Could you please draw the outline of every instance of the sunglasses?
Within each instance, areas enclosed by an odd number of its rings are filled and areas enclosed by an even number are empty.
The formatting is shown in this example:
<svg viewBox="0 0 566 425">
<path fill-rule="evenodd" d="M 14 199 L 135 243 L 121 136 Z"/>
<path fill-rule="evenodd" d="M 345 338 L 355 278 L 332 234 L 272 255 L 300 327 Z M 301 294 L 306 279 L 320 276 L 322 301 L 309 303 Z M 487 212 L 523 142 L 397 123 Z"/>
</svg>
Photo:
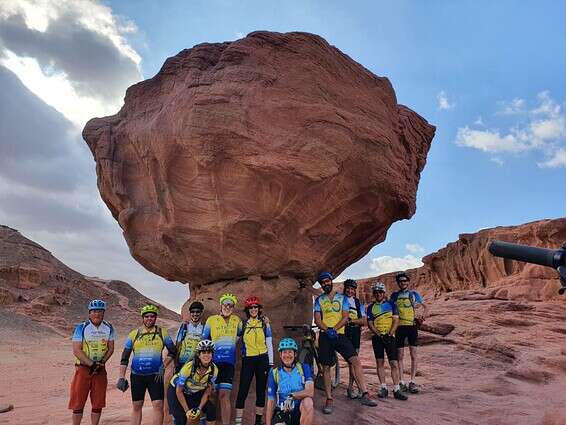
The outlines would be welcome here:
<svg viewBox="0 0 566 425">
<path fill-rule="evenodd" d="M 250 309 L 259 309 L 259 306 L 257 305 L 253 305 L 248 308 Z"/>
<path fill-rule="evenodd" d="M 405 283 L 410 281 L 408 280 L 405 279 L 397 281 L 400 283 Z"/>
<path fill-rule="evenodd" d="M 146 314 L 142 317 L 145 319 L 146 318 L 154 319 L 158 316 L 154 314 Z"/>
<path fill-rule="evenodd" d="M 190 313 L 193 314 L 200 314 L 203 312 L 200 310 L 191 310 Z"/>
<path fill-rule="evenodd" d="M 234 304 L 230 303 L 223 303 L 222 306 L 229 308 L 234 308 Z"/>
<path fill-rule="evenodd" d="M 202 350 L 198 353 L 213 354 L 213 350 Z"/>
</svg>

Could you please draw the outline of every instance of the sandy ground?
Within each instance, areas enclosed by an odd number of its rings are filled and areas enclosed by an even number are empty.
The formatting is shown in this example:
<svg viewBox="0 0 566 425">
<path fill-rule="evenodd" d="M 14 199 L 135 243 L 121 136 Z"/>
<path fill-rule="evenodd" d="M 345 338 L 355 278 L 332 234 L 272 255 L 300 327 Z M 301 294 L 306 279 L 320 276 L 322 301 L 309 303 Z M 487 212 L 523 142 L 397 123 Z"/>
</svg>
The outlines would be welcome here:
<svg viewBox="0 0 566 425">
<path fill-rule="evenodd" d="M 437 301 L 432 307 L 432 316 L 428 322 L 449 323 L 456 327 L 447 337 L 428 338 L 434 343 L 420 347 L 421 363 L 418 380 L 423 391 L 404 402 L 391 399 L 380 401 L 377 408 L 362 407 L 357 401 L 346 401 L 344 387 L 337 388 L 335 414 L 328 416 L 321 414 L 322 394 L 316 394 L 316 424 L 477 424 L 500 425 L 557 425 L 566 423 L 566 303 L 520 303 L 497 300 L 476 300 L 472 298 Z M 0 353 L 0 404 L 14 403 L 15 410 L 0 415 L 0 424 L 70 424 L 70 415 L 67 409 L 68 389 L 73 371 L 70 340 L 41 330 L 17 329 L 2 323 Z M 107 407 L 103 412 L 101 424 L 129 424 L 130 397 L 113 388 L 117 378 L 120 347 L 109 364 L 109 388 L 107 396 Z M 369 341 L 364 341 L 361 356 L 370 389 L 374 394 L 378 387 L 374 360 Z M 144 424 L 150 424 L 150 406 L 144 413 Z M 347 369 L 342 369 L 342 376 L 347 377 Z M 91 423 L 87 418 L 82 423 Z"/>
</svg>

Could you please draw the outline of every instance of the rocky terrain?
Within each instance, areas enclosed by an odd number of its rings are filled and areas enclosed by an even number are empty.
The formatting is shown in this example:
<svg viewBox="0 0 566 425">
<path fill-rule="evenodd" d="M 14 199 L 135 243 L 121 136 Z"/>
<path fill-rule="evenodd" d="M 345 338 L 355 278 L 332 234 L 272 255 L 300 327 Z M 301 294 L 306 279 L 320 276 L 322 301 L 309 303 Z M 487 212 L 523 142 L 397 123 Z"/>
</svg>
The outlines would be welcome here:
<svg viewBox="0 0 566 425">
<path fill-rule="evenodd" d="M 133 256 L 148 269 L 168 279 L 191 283 L 191 287 L 202 299 L 215 298 L 228 286 L 241 282 L 235 293 L 246 296 L 245 288 L 253 286 L 256 294 L 268 298 L 277 291 L 279 302 L 270 306 L 278 317 L 284 317 L 290 307 L 306 321 L 311 297 L 299 294 L 291 299 L 279 295 L 295 290 L 298 278 L 311 277 L 324 268 L 337 273 L 365 255 L 373 245 L 383 241 L 391 223 L 414 215 L 417 186 L 435 130 L 421 116 L 398 103 L 389 79 L 376 76 L 315 34 L 255 32 L 235 42 L 196 45 L 168 59 L 155 77 L 128 88 L 123 108 L 114 116 L 89 120 L 83 133 L 97 163 L 98 186 L 102 197 L 123 230 Z"/>
<path fill-rule="evenodd" d="M 515 261 L 504 260 L 490 254 L 487 249 L 491 241 L 498 240 L 539 247 L 556 249 L 561 247 L 566 241 L 566 217 L 552 220 L 542 220 L 515 226 L 504 226 L 482 230 L 472 234 L 461 234 L 456 242 L 449 243 L 446 247 L 424 257 L 422 267 L 406 271 L 410 276 L 412 286 L 429 298 L 462 297 L 475 299 L 526 300 L 536 301 L 545 300 L 557 300 L 563 298 L 557 294 L 560 287 L 557 272 L 549 268 Z M 371 297 L 371 282 L 379 280 L 385 283 L 390 291 L 397 290 L 393 272 L 378 277 L 360 280 L 362 297 L 367 300 Z M 474 290 L 473 294 L 466 290 Z"/>
<path fill-rule="evenodd" d="M 54 257 L 48 250 L 21 235 L 17 230 L 0 225 L 0 328 L 24 330 L 36 328 L 64 336 L 69 336 L 74 326 L 87 317 L 86 308 L 89 300 L 96 298 L 104 299 L 109 306 L 106 318 L 120 328 L 132 327 L 139 324 L 139 308 L 149 300 L 125 282 L 114 280 L 104 280 L 85 276 L 71 269 Z M 162 319 L 178 320 L 179 315 L 160 305 Z"/>
</svg>

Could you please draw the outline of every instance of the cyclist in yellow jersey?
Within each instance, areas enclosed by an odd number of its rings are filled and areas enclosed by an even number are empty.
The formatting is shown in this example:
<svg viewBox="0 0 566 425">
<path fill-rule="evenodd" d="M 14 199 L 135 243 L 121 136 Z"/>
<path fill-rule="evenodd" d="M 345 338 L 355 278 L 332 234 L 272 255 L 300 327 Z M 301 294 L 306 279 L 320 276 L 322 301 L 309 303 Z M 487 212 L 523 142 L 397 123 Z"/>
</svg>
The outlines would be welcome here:
<svg viewBox="0 0 566 425">
<path fill-rule="evenodd" d="M 130 377 L 132 402 L 132 425 L 140 425 L 142 420 L 142 411 L 146 390 L 149 392 L 153 409 L 153 425 L 163 425 L 163 407 L 164 393 L 163 376 L 165 368 L 172 362 L 176 355 L 176 348 L 167 330 L 156 325 L 158 309 L 155 305 L 148 304 L 141 309 L 143 326 L 130 332 L 125 342 L 125 346 L 120 363 L 120 377 L 115 387 L 124 392 L 129 387 L 125 376 L 130 356 L 133 352 Z M 164 365 L 162 358 L 162 351 L 167 348 L 168 356 Z"/>
<path fill-rule="evenodd" d="M 326 400 L 323 412 L 329 415 L 333 410 L 333 403 L 330 373 L 330 368 L 334 362 L 334 355 L 336 351 L 342 355 L 346 361 L 353 366 L 354 378 L 362 394 L 360 401 L 363 405 L 375 407 L 377 403 L 371 399 L 367 391 L 360 361 L 351 342 L 344 334 L 344 327 L 348 321 L 350 304 L 345 294 L 333 293 L 332 274 L 328 272 L 323 272 L 318 276 L 318 280 L 324 292 L 316 298 L 314 305 L 314 322 L 320 328 L 319 341 L 319 359 L 323 367 L 323 372 Z"/>
<path fill-rule="evenodd" d="M 113 353 L 114 349 L 115 332 L 113 326 L 103 320 L 107 304 L 101 300 L 91 300 L 88 306 L 89 320 L 76 326 L 72 337 L 73 353 L 75 357 L 75 373 L 71 385 L 70 398 L 68 407 L 72 410 L 72 425 L 78 425 L 82 422 L 83 410 L 89 395 L 91 400 L 91 423 L 95 425 L 99 424 L 102 408 L 106 406 L 107 375 L 104 365 Z"/>
<path fill-rule="evenodd" d="M 391 369 L 391 375 L 394 386 L 394 398 L 400 400 L 407 400 L 407 396 L 401 392 L 399 384 L 399 374 L 397 360 L 398 356 L 395 338 L 395 334 L 399 321 L 398 312 L 396 306 L 387 300 L 384 283 L 376 282 L 372 286 L 372 290 L 374 302 L 369 305 L 367 309 L 368 326 L 373 333 L 372 340 L 372 344 L 376 362 L 378 376 L 381 386 L 378 396 L 380 398 L 387 398 L 388 392 L 385 377 L 384 359 L 386 353 Z"/>
<path fill-rule="evenodd" d="M 237 342 L 242 332 L 242 322 L 240 318 L 232 313 L 238 300 L 235 295 L 227 293 L 220 296 L 220 314 L 211 316 L 206 321 L 203 332 L 203 339 L 208 339 L 212 340 L 215 346 L 213 361 L 218 366 L 219 372 L 217 382 L 218 393 L 220 402 L 222 425 L 229 425 L 231 414 L 231 405 L 230 398 L 235 370 L 236 354 L 236 348 Z"/>
<path fill-rule="evenodd" d="M 216 421 L 216 409 L 210 399 L 218 374 L 218 368 L 212 361 L 214 346 L 211 340 L 202 340 L 198 343 L 194 358 L 186 363 L 178 373 L 173 376 L 167 391 L 167 398 L 171 415 L 173 416 L 175 425 L 197 425 L 202 414 L 206 415 L 206 424 L 213 425 Z"/>
<path fill-rule="evenodd" d="M 398 350 L 398 360 L 401 390 L 405 392 L 416 393 L 420 392 L 416 383 L 417 361 L 418 330 L 417 321 L 422 321 L 426 317 L 427 309 L 421 295 L 416 291 L 409 289 L 409 276 L 404 272 L 398 272 L 395 277 L 400 290 L 391 295 L 390 301 L 396 305 L 399 313 L 399 326 L 396 332 L 396 342 Z M 403 380 L 403 362 L 405 342 L 407 339 L 411 358 L 411 378 L 408 386 L 406 386 Z"/>
<path fill-rule="evenodd" d="M 246 298 L 245 305 L 245 311 L 247 318 L 244 323 L 243 327 L 242 346 L 242 362 L 239 387 L 236 402 L 236 418 L 235 425 L 241 425 L 244 411 L 245 403 L 254 375 L 256 379 L 256 414 L 255 425 L 261 425 L 263 421 L 263 412 L 265 405 L 265 392 L 268 372 L 273 363 L 272 329 L 268 319 L 263 314 L 263 310 L 259 298 L 253 296 Z"/>
</svg>

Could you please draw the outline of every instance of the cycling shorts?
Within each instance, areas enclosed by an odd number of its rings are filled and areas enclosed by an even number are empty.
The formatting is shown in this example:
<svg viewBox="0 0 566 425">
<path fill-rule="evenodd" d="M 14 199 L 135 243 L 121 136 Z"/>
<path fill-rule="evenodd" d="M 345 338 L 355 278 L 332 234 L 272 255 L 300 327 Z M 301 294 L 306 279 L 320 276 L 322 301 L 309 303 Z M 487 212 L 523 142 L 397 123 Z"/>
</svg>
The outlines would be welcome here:
<svg viewBox="0 0 566 425">
<path fill-rule="evenodd" d="M 164 386 L 163 381 L 157 379 L 158 374 L 142 375 L 132 373 L 130 376 L 132 401 L 144 401 L 146 389 L 149 393 L 151 401 L 164 400 Z"/>
<path fill-rule="evenodd" d="M 357 353 L 359 353 L 360 346 L 361 342 L 361 327 L 359 326 L 354 325 L 352 326 L 346 326 L 345 329 L 345 335 L 351 342 L 353 346 Z"/>
<path fill-rule="evenodd" d="M 352 357 L 357 355 L 355 350 L 350 340 L 344 335 L 339 333 L 337 339 L 330 339 L 326 333 L 321 331 L 319 335 L 319 360 L 322 365 L 329 366 L 333 366 L 335 363 L 335 352 L 340 353 L 345 360 L 349 360 Z"/>
<path fill-rule="evenodd" d="M 231 390 L 233 386 L 233 380 L 235 372 L 235 366 L 230 363 L 217 363 L 218 371 L 218 375 L 216 381 L 216 388 L 219 390 Z"/>
<path fill-rule="evenodd" d="M 376 359 L 384 359 L 386 354 L 389 361 L 398 361 L 398 354 L 395 337 L 383 336 L 377 335 L 373 335 L 372 339 L 372 343 L 374 354 Z"/>
<path fill-rule="evenodd" d="M 405 347 L 405 340 L 408 340 L 408 345 L 416 347 L 418 342 L 418 331 L 416 325 L 411 326 L 399 326 L 396 331 L 396 343 L 398 348 L 402 348 Z"/>
<path fill-rule="evenodd" d="M 292 411 L 288 412 L 284 412 L 278 408 L 275 409 L 274 414 L 272 418 L 272 423 L 275 424 L 284 423 L 287 425 L 300 425 L 301 414 L 299 405 L 297 405 Z"/>
<path fill-rule="evenodd" d="M 174 417 L 174 425 L 185 425 L 187 421 L 185 412 L 178 400 L 175 387 L 169 385 L 167 392 L 167 397 L 170 414 Z M 197 408 L 200 404 L 203 395 L 205 391 L 204 390 L 191 394 L 184 394 L 185 399 L 189 408 L 190 409 Z M 202 409 L 202 413 L 206 415 L 206 420 L 210 422 L 216 422 L 216 409 L 213 403 L 209 399 Z"/>
</svg>

